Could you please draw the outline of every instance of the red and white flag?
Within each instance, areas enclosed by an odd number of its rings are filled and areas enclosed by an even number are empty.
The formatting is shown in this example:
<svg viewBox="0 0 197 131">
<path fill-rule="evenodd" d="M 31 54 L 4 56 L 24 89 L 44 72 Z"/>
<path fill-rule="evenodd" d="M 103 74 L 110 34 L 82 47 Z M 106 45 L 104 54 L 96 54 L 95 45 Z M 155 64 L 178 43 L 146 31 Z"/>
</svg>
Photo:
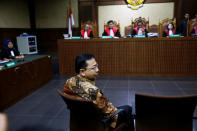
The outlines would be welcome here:
<svg viewBox="0 0 197 131">
<path fill-rule="evenodd" d="M 69 13 L 68 26 L 68 33 L 70 36 L 71 38 L 72 36 L 72 27 L 75 23 L 74 24 L 74 20 L 72 12 L 71 5 L 69 9 Z"/>
</svg>

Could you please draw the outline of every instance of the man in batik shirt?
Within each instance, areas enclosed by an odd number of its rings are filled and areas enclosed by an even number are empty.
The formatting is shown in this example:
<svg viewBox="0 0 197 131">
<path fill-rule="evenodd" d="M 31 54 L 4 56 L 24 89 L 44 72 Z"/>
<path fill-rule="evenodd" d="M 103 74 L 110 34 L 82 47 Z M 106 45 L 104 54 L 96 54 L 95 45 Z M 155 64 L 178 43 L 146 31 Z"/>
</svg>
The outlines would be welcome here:
<svg viewBox="0 0 197 131">
<path fill-rule="evenodd" d="M 78 75 L 75 76 L 67 80 L 65 85 L 64 87 L 64 91 L 67 92 L 68 90 L 86 100 L 90 100 L 95 104 L 96 104 L 99 109 L 101 109 L 104 118 L 109 118 L 113 116 L 113 119 L 111 123 L 110 122 L 110 127 L 115 128 L 120 124 L 124 122 L 125 123 L 126 123 L 128 127 L 128 131 L 131 131 L 133 128 L 133 123 L 131 115 L 132 111 L 131 107 L 127 105 L 119 107 L 118 108 L 114 107 L 106 97 L 104 97 L 102 92 L 99 88 L 95 86 L 95 82 L 96 76 L 97 76 L 99 71 L 97 61 L 96 63 L 95 57 L 91 54 L 82 54 L 78 56 L 77 57 L 75 63 L 75 70 Z M 117 111 L 121 109 L 122 111 L 120 112 Z M 113 114 L 115 113 L 116 115 Z"/>
</svg>

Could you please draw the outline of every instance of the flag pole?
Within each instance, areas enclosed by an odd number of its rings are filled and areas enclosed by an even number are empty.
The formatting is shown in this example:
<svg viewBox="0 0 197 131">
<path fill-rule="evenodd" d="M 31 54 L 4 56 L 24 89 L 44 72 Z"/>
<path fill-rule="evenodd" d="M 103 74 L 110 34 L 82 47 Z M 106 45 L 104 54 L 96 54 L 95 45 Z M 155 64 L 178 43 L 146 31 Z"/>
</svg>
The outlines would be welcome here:
<svg viewBox="0 0 197 131">
<path fill-rule="evenodd" d="M 69 28 L 69 8 L 67 8 L 66 12 L 67 10 L 67 28 Z M 68 33 L 69 33 L 69 32 L 68 31 Z"/>
<path fill-rule="evenodd" d="M 75 25 L 73 16 L 72 11 L 72 7 L 71 9 L 72 5 L 71 7 L 71 1 L 69 0 L 69 12 L 68 25 L 68 33 L 70 36 L 71 38 L 72 36 L 72 26 Z"/>
</svg>

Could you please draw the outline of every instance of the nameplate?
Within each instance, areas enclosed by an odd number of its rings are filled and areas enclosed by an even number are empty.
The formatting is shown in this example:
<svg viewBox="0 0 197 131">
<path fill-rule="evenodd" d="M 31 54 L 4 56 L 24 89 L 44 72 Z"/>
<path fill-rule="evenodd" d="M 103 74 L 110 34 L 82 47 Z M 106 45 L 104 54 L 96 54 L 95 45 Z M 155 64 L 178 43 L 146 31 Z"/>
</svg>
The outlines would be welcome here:
<svg viewBox="0 0 197 131">
<path fill-rule="evenodd" d="M 111 36 L 102 36 L 103 39 L 111 39 L 113 37 Z"/>
<path fill-rule="evenodd" d="M 71 39 L 81 39 L 81 37 L 79 36 L 75 36 L 71 37 Z"/>
<path fill-rule="evenodd" d="M 6 67 L 11 67 L 15 65 L 16 65 L 16 63 L 12 61 L 13 62 L 10 62 L 4 65 L 6 65 Z"/>
<path fill-rule="evenodd" d="M 180 34 L 175 34 L 173 35 L 169 35 L 169 37 L 180 37 Z"/>
<path fill-rule="evenodd" d="M 160 35 L 157 33 L 148 33 L 148 37 L 158 37 Z"/>
<path fill-rule="evenodd" d="M 134 38 L 146 38 L 146 36 L 144 35 L 135 35 Z"/>
<path fill-rule="evenodd" d="M 195 33 L 191 34 L 191 36 L 197 36 L 197 34 L 193 34 Z"/>
<path fill-rule="evenodd" d="M 126 35 L 125 39 L 126 38 L 129 38 L 133 36 L 129 35 Z"/>
</svg>

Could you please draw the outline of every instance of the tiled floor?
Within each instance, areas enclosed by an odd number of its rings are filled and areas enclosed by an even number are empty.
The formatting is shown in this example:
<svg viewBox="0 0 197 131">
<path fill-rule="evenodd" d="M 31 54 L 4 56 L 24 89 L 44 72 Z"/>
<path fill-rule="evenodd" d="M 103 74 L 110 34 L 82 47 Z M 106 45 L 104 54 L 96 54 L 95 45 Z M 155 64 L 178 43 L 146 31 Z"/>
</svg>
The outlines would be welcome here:
<svg viewBox="0 0 197 131">
<path fill-rule="evenodd" d="M 58 95 L 56 91 L 58 89 L 63 89 L 63 86 L 68 76 L 62 76 L 56 75 L 53 80 L 35 92 L 11 107 L 4 111 L 8 115 L 9 123 L 9 131 L 69 131 L 69 112 L 66 107 L 66 106 L 62 100 Z M 106 77 L 101 77 L 96 81 L 96 85 L 103 90 L 105 96 L 108 97 L 111 102 L 116 106 L 125 105 L 125 104 L 132 105 L 134 110 L 135 100 L 134 96 L 135 92 L 139 92 L 148 94 L 167 95 L 176 95 L 197 94 L 197 77 L 116 77 L 104 76 Z M 197 121 L 194 121 L 194 125 L 197 126 Z M 194 114 L 197 116 L 197 113 Z"/>
</svg>

